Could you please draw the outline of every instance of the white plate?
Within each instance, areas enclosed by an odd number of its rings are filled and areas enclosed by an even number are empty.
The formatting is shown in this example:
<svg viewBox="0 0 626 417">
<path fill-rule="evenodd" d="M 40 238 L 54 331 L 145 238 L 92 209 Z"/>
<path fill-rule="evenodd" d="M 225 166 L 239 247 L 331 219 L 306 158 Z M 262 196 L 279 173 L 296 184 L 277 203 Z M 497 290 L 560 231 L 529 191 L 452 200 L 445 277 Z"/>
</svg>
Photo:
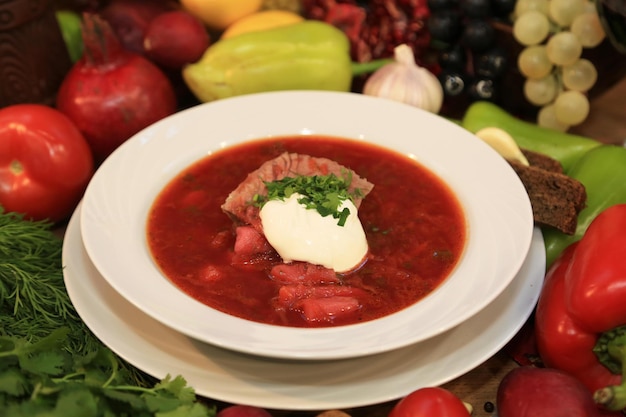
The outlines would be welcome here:
<svg viewBox="0 0 626 417">
<path fill-rule="evenodd" d="M 85 193 L 81 218 L 82 237 L 89 256 L 98 270 L 115 290 L 149 316 L 193 338 L 233 350 L 284 359 L 338 359 L 384 352 L 424 340 L 450 329 L 477 313 L 497 297 L 512 280 L 525 258 L 531 242 L 533 223 L 530 201 L 520 179 L 502 157 L 468 131 L 438 116 L 404 104 L 358 94 L 311 91 L 307 92 L 290 91 L 243 96 L 202 105 L 180 112 L 149 127 L 126 142 L 104 162 L 95 174 Z M 438 174 L 453 189 L 464 209 L 469 232 L 465 250 L 455 270 L 435 291 L 416 304 L 384 318 L 355 325 L 314 329 L 266 325 L 234 317 L 205 306 L 181 291 L 165 277 L 155 265 L 145 242 L 147 214 L 156 196 L 173 177 L 190 164 L 216 150 L 239 142 L 278 135 L 311 133 L 345 137 L 382 144 L 414 158 Z"/>
<path fill-rule="evenodd" d="M 112 289 L 94 267 L 83 247 L 79 229 L 79 216 L 76 212 L 68 225 L 63 248 L 63 259 L 65 283 L 72 301 L 81 317 L 94 334 L 119 355 L 138 368 L 158 378 L 170 375 L 183 375 L 198 394 L 222 401 L 283 410 L 317 410 L 366 406 L 397 399 L 422 386 L 436 386 L 447 382 L 473 369 L 501 349 L 518 331 L 532 312 L 541 289 L 545 268 L 545 248 L 539 229 L 535 229 L 528 257 L 514 280 L 496 300 L 476 315 L 455 328 L 426 341 L 393 351 L 367 357 L 330 361 L 285 361 L 242 354 L 202 343 L 175 331 L 144 314 Z"/>
</svg>

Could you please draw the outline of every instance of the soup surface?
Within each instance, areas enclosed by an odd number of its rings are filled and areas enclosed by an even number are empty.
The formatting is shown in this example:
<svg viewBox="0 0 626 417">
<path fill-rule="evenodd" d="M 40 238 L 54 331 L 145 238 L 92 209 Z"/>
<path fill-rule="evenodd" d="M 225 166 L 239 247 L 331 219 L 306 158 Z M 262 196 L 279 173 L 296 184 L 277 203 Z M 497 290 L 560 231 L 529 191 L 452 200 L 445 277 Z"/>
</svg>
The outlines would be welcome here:
<svg viewBox="0 0 626 417">
<path fill-rule="evenodd" d="M 164 275 L 183 291 L 200 302 L 225 313 L 258 322 L 293 327 L 315 327 L 344 325 L 368 321 L 391 314 L 414 304 L 438 287 L 453 270 L 464 249 L 467 231 L 463 211 L 454 194 L 436 175 L 406 156 L 371 144 L 348 139 L 319 136 L 295 136 L 260 140 L 232 146 L 216 152 L 186 168 L 164 188 L 153 203 L 147 223 L 147 240 L 152 256 Z M 356 298 L 359 305 L 341 314 L 328 314 L 322 319 L 312 320 L 304 314 L 302 304 L 295 303 L 288 309 L 279 300 L 285 289 L 285 283 L 277 282 L 268 272 L 283 261 L 276 253 L 254 258 L 240 257 L 234 250 L 236 235 L 233 220 L 220 209 L 226 198 L 253 170 L 284 152 L 292 152 L 331 159 L 351 169 L 375 185 L 361 204 L 358 214 L 366 234 L 370 252 L 361 268 L 338 276 L 336 281 L 324 286 L 336 300 Z"/>
</svg>

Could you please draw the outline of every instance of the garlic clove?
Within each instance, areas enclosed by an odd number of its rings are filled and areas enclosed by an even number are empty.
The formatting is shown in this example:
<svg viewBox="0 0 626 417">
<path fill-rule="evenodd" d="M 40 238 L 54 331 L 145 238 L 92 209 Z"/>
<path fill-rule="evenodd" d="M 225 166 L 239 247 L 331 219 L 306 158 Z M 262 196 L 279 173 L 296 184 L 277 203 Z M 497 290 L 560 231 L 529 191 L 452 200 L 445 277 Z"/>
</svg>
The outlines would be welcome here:
<svg viewBox="0 0 626 417">
<path fill-rule="evenodd" d="M 401 44 L 394 48 L 394 62 L 385 65 L 373 73 L 366 82 L 363 89 L 363 94 L 372 96 L 381 97 L 405 103 L 433 113 L 438 113 L 442 107 L 444 94 L 442 86 L 436 76 L 428 70 L 416 64 L 413 51 L 407 44 Z"/>
<path fill-rule="evenodd" d="M 500 154 L 504 159 L 515 161 L 529 167 L 529 162 L 511 135 L 502 129 L 494 127 L 488 127 L 482 129 L 475 133 L 476 136 L 484 141 Z"/>
</svg>

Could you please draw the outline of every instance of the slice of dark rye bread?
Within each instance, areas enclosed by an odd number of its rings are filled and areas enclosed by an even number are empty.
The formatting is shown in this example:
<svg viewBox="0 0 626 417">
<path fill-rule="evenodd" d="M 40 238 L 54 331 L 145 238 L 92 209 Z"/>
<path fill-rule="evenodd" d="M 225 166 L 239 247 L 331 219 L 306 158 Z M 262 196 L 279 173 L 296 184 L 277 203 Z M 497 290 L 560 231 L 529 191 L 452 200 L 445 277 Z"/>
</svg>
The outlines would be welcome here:
<svg viewBox="0 0 626 417">
<path fill-rule="evenodd" d="M 528 160 L 530 167 L 514 161 L 508 161 L 521 180 L 529 196 L 532 208 L 534 220 L 537 225 L 553 227 L 568 235 L 574 234 L 577 226 L 577 218 L 580 211 L 585 207 L 587 198 L 585 188 L 582 183 L 564 174 L 559 162 L 545 155 L 523 149 L 522 151 Z"/>
</svg>

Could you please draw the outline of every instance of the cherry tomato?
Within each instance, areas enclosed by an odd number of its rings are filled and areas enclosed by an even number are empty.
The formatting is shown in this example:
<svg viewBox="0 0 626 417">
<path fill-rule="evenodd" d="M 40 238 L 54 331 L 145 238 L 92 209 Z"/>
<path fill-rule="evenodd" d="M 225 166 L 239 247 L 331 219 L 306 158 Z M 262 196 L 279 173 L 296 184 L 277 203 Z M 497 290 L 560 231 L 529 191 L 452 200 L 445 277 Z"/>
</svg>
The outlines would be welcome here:
<svg viewBox="0 0 626 417">
<path fill-rule="evenodd" d="M 451 392 L 441 387 L 425 387 L 414 391 L 399 401 L 391 411 L 388 417 L 470 417 L 470 414 L 462 401 Z"/>
<path fill-rule="evenodd" d="M 17 104 L 0 109 L 0 205 L 4 212 L 15 212 L 24 214 L 25 218 L 35 220 L 48 220 L 52 222 L 58 222 L 67 218 L 78 203 L 94 170 L 93 156 L 86 140 L 71 120 L 59 111 L 51 107 L 38 104 Z"/>
<path fill-rule="evenodd" d="M 272 417 L 271 413 L 265 409 L 259 407 L 253 406 L 243 405 L 237 404 L 228 406 L 217 413 L 216 417 Z"/>
</svg>

